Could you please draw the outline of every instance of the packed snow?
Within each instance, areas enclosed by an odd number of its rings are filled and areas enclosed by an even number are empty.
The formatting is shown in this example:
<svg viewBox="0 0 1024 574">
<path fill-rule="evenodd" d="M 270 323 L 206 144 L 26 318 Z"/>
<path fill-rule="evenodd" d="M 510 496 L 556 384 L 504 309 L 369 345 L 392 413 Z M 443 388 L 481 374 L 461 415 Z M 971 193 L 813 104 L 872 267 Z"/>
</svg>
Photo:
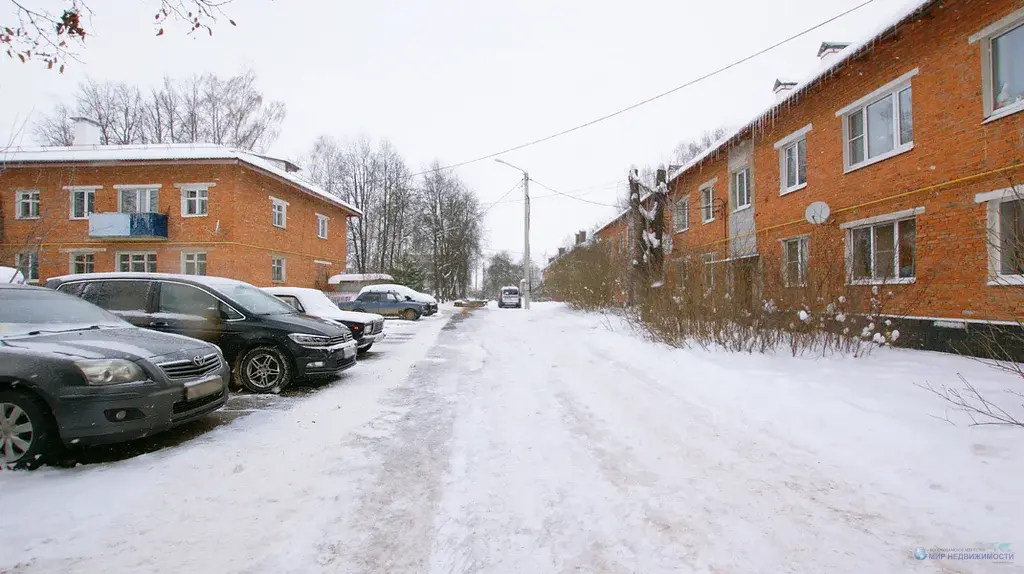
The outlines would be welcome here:
<svg viewBox="0 0 1024 574">
<path fill-rule="evenodd" d="M 27 572 L 569 572 L 1011 572 L 1020 564 L 916 559 L 916 549 L 1017 543 L 1022 538 L 1024 447 L 1020 428 L 975 427 L 922 385 L 956 385 L 958 372 L 991 398 L 1021 382 L 978 361 L 934 353 L 882 348 L 863 358 L 791 357 L 673 349 L 645 341 L 614 317 L 574 312 L 558 304 L 535 303 L 531 311 L 485 308 L 464 316 L 445 306 L 439 316 L 396 326 L 380 352 L 327 388 L 300 399 L 288 410 L 259 410 L 183 445 L 117 462 L 26 473 L 0 473 L 0 571 Z"/>
</svg>

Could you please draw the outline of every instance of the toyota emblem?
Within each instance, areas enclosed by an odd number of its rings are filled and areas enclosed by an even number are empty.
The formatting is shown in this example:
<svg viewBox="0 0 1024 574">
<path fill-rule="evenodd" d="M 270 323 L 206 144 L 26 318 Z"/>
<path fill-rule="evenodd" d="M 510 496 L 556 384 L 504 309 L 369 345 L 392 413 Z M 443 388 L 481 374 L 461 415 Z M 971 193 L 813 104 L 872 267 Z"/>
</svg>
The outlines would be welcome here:
<svg viewBox="0 0 1024 574">
<path fill-rule="evenodd" d="M 200 356 L 197 356 L 193 357 L 192 362 L 197 366 L 202 366 L 204 362 L 204 358 Z"/>
</svg>

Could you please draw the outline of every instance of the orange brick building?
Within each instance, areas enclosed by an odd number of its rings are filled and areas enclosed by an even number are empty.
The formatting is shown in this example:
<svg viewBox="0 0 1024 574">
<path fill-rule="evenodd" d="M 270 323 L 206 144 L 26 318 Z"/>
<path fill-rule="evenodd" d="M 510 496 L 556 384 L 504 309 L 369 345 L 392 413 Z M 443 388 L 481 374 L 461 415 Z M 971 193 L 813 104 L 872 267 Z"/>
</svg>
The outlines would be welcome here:
<svg viewBox="0 0 1024 574">
<path fill-rule="evenodd" d="M 282 284 L 311 287 L 331 275 L 345 271 L 347 218 L 360 215 L 358 210 L 299 177 L 295 164 L 221 146 L 180 144 L 162 145 L 103 146 L 89 143 L 85 145 L 13 149 L 0 154 L 0 265 L 17 266 L 33 282 L 73 272 L 137 271 L 216 275 L 240 279 L 259 286 Z M 76 143 L 99 141 L 88 120 L 78 120 Z"/>
<path fill-rule="evenodd" d="M 776 82 L 776 104 L 699 157 L 670 173 L 665 233 L 671 233 L 667 272 L 683 258 L 698 258 L 709 266 L 759 265 L 758 260 L 770 256 L 780 260 L 788 282 L 799 285 L 809 269 L 838 251 L 824 242 L 841 243 L 838 258 L 849 286 L 884 284 L 904 300 L 914 302 L 909 319 L 965 329 L 974 322 L 1009 323 L 1024 319 L 1024 22 L 1024 4 L 1017 0 L 921 0 L 866 41 L 853 45 L 823 44 L 821 65 L 815 74 L 801 83 Z M 627 232 L 624 213 L 598 231 L 597 238 L 617 244 Z M 813 225 L 804 218 L 809 207 L 826 203 L 830 212 L 821 225 Z"/>
</svg>

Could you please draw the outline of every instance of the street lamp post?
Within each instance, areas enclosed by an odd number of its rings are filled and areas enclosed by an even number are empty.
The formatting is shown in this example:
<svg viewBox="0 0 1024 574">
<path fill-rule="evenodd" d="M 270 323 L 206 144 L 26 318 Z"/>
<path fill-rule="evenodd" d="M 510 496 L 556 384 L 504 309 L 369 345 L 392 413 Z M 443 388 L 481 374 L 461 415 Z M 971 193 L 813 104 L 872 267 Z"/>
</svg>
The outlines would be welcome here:
<svg viewBox="0 0 1024 574">
<path fill-rule="evenodd" d="M 497 157 L 495 161 L 502 164 L 522 172 L 524 177 L 523 183 L 524 197 L 524 259 L 523 264 L 525 288 L 523 294 L 523 307 L 526 311 L 530 309 L 530 305 L 532 286 L 532 280 L 530 252 L 530 209 L 529 186 L 529 177 L 528 172 Z"/>
</svg>

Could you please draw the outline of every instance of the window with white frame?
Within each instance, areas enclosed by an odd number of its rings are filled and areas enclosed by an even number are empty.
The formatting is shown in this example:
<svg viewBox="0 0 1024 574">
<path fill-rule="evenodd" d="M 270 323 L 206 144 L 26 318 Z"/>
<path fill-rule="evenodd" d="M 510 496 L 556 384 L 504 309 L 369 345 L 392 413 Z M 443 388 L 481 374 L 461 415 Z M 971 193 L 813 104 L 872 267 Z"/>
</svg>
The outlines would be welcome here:
<svg viewBox="0 0 1024 574">
<path fill-rule="evenodd" d="M 17 254 L 15 263 L 17 268 L 21 272 L 24 277 L 26 282 L 35 283 L 39 281 L 39 260 L 38 253 L 34 252 L 23 252 Z"/>
<path fill-rule="evenodd" d="M 16 191 L 16 219 L 35 219 L 40 217 L 40 192 L 36 190 Z"/>
<path fill-rule="evenodd" d="M 1024 198 L 1000 202 L 998 214 L 998 239 L 997 248 L 999 260 L 998 274 L 1005 276 L 1024 276 Z"/>
<path fill-rule="evenodd" d="M 812 124 L 808 125 L 788 135 L 774 144 L 775 149 L 779 150 L 780 156 L 780 196 L 807 187 L 807 135 L 812 129 Z"/>
<path fill-rule="evenodd" d="M 124 213 L 154 213 L 158 212 L 158 206 L 159 189 L 155 187 L 140 187 L 138 188 L 119 188 L 119 212 Z"/>
<path fill-rule="evenodd" d="M 701 204 L 702 222 L 707 223 L 714 220 L 714 185 L 708 185 L 700 189 L 701 197 Z"/>
<path fill-rule="evenodd" d="M 750 171 L 749 167 L 745 167 L 731 174 L 731 189 L 732 195 L 731 200 L 734 211 L 738 211 L 751 205 L 750 179 Z"/>
<path fill-rule="evenodd" d="M 189 186 L 181 186 L 182 199 L 181 214 L 184 217 L 200 217 L 208 215 L 208 207 L 209 191 L 207 187 Z"/>
<path fill-rule="evenodd" d="M 94 213 L 95 199 L 95 188 L 91 187 L 69 187 L 70 201 L 70 219 L 88 219 L 89 214 Z"/>
<path fill-rule="evenodd" d="M 271 278 L 273 282 L 284 282 L 286 275 L 286 259 L 278 257 L 272 257 L 272 276 Z"/>
<path fill-rule="evenodd" d="M 850 273 L 849 278 L 852 283 L 863 283 L 908 282 L 913 281 L 916 275 L 916 218 L 912 216 L 905 218 L 891 218 L 881 222 L 848 227 L 848 247 L 850 254 Z"/>
<path fill-rule="evenodd" d="M 188 252 L 182 254 L 182 273 L 186 275 L 207 275 L 207 253 L 203 252 Z"/>
<path fill-rule="evenodd" d="M 317 214 L 318 234 L 318 238 L 324 239 L 328 239 L 328 222 L 329 218 L 324 215 Z"/>
<path fill-rule="evenodd" d="M 70 256 L 70 273 L 76 274 L 83 273 L 94 273 L 95 257 L 93 253 L 72 253 Z"/>
<path fill-rule="evenodd" d="M 1024 7 L 987 27 L 970 38 L 970 43 L 978 43 L 981 49 L 983 105 L 984 117 L 993 119 L 1024 110 Z"/>
<path fill-rule="evenodd" d="M 157 257 L 155 252 L 126 252 L 118 254 L 118 272 L 146 272 L 153 273 L 157 271 L 156 263 Z"/>
<path fill-rule="evenodd" d="M 808 237 L 799 237 L 781 241 L 782 247 L 783 281 L 786 287 L 804 286 L 806 283 L 808 259 Z"/>
<path fill-rule="evenodd" d="M 714 290 L 715 286 L 715 260 L 716 254 L 713 252 L 702 254 L 701 258 L 703 265 L 703 279 L 704 287 L 707 292 Z"/>
<path fill-rule="evenodd" d="M 276 227 L 286 228 L 286 212 L 288 204 L 287 202 L 275 198 L 271 198 L 272 202 L 272 225 Z"/>
<path fill-rule="evenodd" d="M 913 146 L 913 119 L 911 78 L 918 73 L 916 69 L 837 112 L 843 119 L 845 170 L 850 170 L 867 165 L 910 150 Z"/>
<path fill-rule="evenodd" d="M 976 203 L 987 203 L 987 241 L 989 265 L 988 281 L 990 285 L 1024 285 L 1024 184 L 1009 188 L 977 194 L 975 198 Z"/>
<path fill-rule="evenodd" d="M 684 197 L 677 200 L 673 206 L 673 228 L 674 232 L 680 232 L 688 230 L 689 226 L 689 201 L 688 197 Z"/>
</svg>

